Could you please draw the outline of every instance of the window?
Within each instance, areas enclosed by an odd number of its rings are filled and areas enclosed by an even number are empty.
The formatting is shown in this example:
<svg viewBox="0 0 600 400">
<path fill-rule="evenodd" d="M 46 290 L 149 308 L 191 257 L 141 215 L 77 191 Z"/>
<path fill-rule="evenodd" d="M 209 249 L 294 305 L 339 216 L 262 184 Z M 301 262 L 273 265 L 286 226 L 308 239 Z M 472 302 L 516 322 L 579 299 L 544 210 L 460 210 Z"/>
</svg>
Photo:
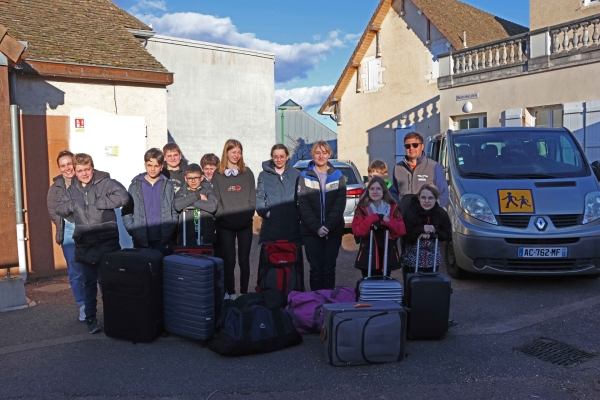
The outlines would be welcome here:
<svg viewBox="0 0 600 400">
<path fill-rule="evenodd" d="M 563 113 L 562 106 L 550 106 L 548 107 L 533 109 L 531 113 L 533 117 L 533 126 L 538 127 L 555 128 L 559 128 L 563 127 Z"/>
<path fill-rule="evenodd" d="M 458 117 L 454 119 L 455 130 L 473 129 L 482 128 L 487 128 L 487 115 L 479 115 L 481 116 Z"/>
<path fill-rule="evenodd" d="M 365 92 L 369 92 L 378 91 L 380 88 L 380 77 L 381 59 L 373 59 L 368 61 L 367 61 L 365 65 L 366 69 L 366 88 Z"/>
<path fill-rule="evenodd" d="M 583 6 L 588 6 L 598 4 L 600 4 L 600 0 L 583 0 Z"/>
</svg>

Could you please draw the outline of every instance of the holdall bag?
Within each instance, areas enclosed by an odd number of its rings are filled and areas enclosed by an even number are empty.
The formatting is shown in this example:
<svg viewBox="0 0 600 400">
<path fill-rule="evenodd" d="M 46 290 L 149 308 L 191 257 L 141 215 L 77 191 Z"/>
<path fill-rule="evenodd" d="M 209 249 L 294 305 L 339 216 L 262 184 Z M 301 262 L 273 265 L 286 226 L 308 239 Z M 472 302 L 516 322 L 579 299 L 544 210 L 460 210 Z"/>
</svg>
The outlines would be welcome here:
<svg viewBox="0 0 600 400">
<path fill-rule="evenodd" d="M 406 274 L 405 293 L 405 304 L 409 311 L 407 334 L 409 339 L 440 339 L 444 337 L 449 328 L 449 314 L 452 289 L 450 280 L 446 275 L 439 273 L 434 266 L 433 272 L 420 272 L 420 254 L 424 253 L 423 258 L 427 257 L 427 251 L 428 243 L 422 247 L 420 237 L 417 243 L 417 250 L 415 264 L 415 273 Z M 438 239 L 435 235 L 434 254 L 433 260 L 437 260 L 438 246 Z M 423 253 L 418 249 L 424 248 Z M 422 265 L 429 265 L 425 261 Z"/>
<path fill-rule="evenodd" d="M 370 231 L 370 243 L 368 267 L 368 276 L 358 281 L 357 286 L 357 293 L 358 301 L 373 301 L 390 300 L 395 301 L 401 304 L 402 302 L 403 291 L 402 284 L 397 280 L 387 276 L 388 264 L 388 258 L 389 230 L 385 230 L 385 244 L 383 264 L 383 276 L 371 276 L 372 272 L 372 258 L 373 247 L 376 247 L 376 243 L 374 243 L 374 230 Z M 377 260 L 380 258 L 377 255 Z"/>
<path fill-rule="evenodd" d="M 302 337 L 295 329 L 291 317 L 280 305 L 285 302 L 285 298 L 279 290 L 268 289 L 262 292 L 247 294 L 241 296 L 235 300 L 225 300 L 224 312 L 219 322 L 220 329 L 216 336 L 208 343 L 208 348 L 217 353 L 227 356 L 239 356 L 272 352 L 299 344 L 303 341 Z"/>
<path fill-rule="evenodd" d="M 162 268 L 163 255 L 159 250 L 147 249 L 124 249 L 103 255 L 99 268 L 100 282 L 102 286 L 102 296 L 104 319 L 104 329 L 106 336 L 116 338 L 145 343 L 153 341 L 163 331 Z"/>
<path fill-rule="evenodd" d="M 335 366 L 349 366 L 402 361 L 405 356 L 406 324 L 406 311 L 395 301 L 378 301 L 371 303 L 356 303 L 324 304 L 323 309 L 324 318 L 321 333 L 321 339 L 324 344 L 325 352 L 328 362 Z"/>
<path fill-rule="evenodd" d="M 181 247 L 177 246 L 174 250 L 175 253 L 187 253 L 198 254 L 208 256 L 214 256 L 214 250 L 213 246 L 209 244 L 207 245 L 203 244 L 203 239 L 201 235 L 201 221 L 200 210 L 198 210 L 197 227 L 198 233 L 195 245 L 188 246 L 187 241 L 187 211 L 195 211 L 196 209 L 192 208 L 188 208 L 183 210 L 182 216 L 183 220 L 183 246 Z"/>
<path fill-rule="evenodd" d="M 303 269 L 302 248 L 295 243 L 284 240 L 279 240 L 275 242 L 264 243 L 261 248 L 259 263 L 259 268 L 256 291 L 268 289 L 276 289 L 282 291 L 286 296 L 293 291 L 304 291 L 303 274 Z"/>
<path fill-rule="evenodd" d="M 356 292 L 354 288 L 341 286 L 331 290 L 321 290 L 310 292 L 291 292 L 288 297 L 288 303 L 286 310 L 291 316 L 298 332 L 302 334 L 319 333 L 322 322 L 322 310 L 321 306 L 325 304 L 356 302 Z"/>
</svg>

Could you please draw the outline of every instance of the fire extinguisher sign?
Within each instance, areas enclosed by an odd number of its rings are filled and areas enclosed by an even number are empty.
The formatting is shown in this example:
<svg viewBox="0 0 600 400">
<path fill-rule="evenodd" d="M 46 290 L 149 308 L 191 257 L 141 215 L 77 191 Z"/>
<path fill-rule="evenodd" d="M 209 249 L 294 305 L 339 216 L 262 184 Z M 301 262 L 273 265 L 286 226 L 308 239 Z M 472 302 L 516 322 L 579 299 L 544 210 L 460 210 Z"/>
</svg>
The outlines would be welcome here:
<svg viewBox="0 0 600 400">
<path fill-rule="evenodd" d="M 82 118 L 77 118 L 73 121 L 75 121 L 75 126 L 76 132 L 84 132 L 85 126 L 84 119 Z"/>
</svg>

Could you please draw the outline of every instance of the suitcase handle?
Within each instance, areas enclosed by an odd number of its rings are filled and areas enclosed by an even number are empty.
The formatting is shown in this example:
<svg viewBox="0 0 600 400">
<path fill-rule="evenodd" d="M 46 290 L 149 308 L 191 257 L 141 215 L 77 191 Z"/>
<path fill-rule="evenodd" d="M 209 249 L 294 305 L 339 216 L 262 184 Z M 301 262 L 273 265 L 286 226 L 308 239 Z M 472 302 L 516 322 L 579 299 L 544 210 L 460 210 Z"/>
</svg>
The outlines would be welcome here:
<svg viewBox="0 0 600 400">
<path fill-rule="evenodd" d="M 437 269 L 436 265 L 438 248 L 438 237 L 436 234 L 432 233 L 431 235 L 430 233 L 430 239 L 436 238 L 435 239 L 435 247 L 434 251 L 433 268 L 433 274 L 437 273 Z M 421 237 L 419 236 L 417 243 L 416 263 L 415 268 L 415 273 L 418 273 L 419 267 L 419 253 Z"/>
<path fill-rule="evenodd" d="M 384 249 L 384 261 L 383 259 L 384 267 L 383 276 L 387 277 L 388 257 L 389 232 L 390 231 L 386 229 Z M 374 241 L 374 230 L 370 230 L 370 246 L 369 250 L 368 273 L 368 277 L 366 278 L 371 278 L 372 272 L 372 256 Z"/>
<path fill-rule="evenodd" d="M 362 303 L 358 303 L 360 304 L 356 304 L 352 307 L 356 309 L 359 308 L 367 308 L 372 307 L 372 304 Z"/>
<path fill-rule="evenodd" d="M 187 211 L 196 210 L 193 208 L 185 208 L 183 211 L 183 246 L 186 247 L 187 245 L 187 226 L 186 215 Z M 201 212 L 198 208 L 198 232 L 197 243 L 198 247 L 203 245 L 203 241 L 201 235 Z"/>
</svg>

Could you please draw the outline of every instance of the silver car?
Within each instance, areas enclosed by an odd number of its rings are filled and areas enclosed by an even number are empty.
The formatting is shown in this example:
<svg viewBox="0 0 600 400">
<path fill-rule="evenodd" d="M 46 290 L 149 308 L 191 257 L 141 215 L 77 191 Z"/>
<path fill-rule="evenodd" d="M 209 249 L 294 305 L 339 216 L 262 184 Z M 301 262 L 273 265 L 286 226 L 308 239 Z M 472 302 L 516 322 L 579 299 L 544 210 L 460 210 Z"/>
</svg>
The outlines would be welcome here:
<svg viewBox="0 0 600 400">
<path fill-rule="evenodd" d="M 449 132 L 433 137 L 429 155 L 442 164 L 446 172 L 449 185 L 450 201 L 448 209 L 453 228 L 452 241 L 447 243 L 447 261 L 448 273 L 455 278 L 463 277 L 465 271 L 490 274 L 504 274 L 585 275 L 596 277 L 600 275 L 600 185 L 576 138 L 566 129 L 526 128 L 490 128 Z"/>
<path fill-rule="evenodd" d="M 329 161 L 335 168 L 340 170 L 346 179 L 346 195 L 347 199 L 346 206 L 344 213 L 345 227 L 347 229 L 351 229 L 352 223 L 354 216 L 354 211 L 358 203 L 359 199 L 366 187 L 362 180 L 360 175 L 355 165 L 351 161 L 329 160 Z M 306 169 L 311 160 L 300 160 L 293 166 L 301 172 Z"/>
</svg>

